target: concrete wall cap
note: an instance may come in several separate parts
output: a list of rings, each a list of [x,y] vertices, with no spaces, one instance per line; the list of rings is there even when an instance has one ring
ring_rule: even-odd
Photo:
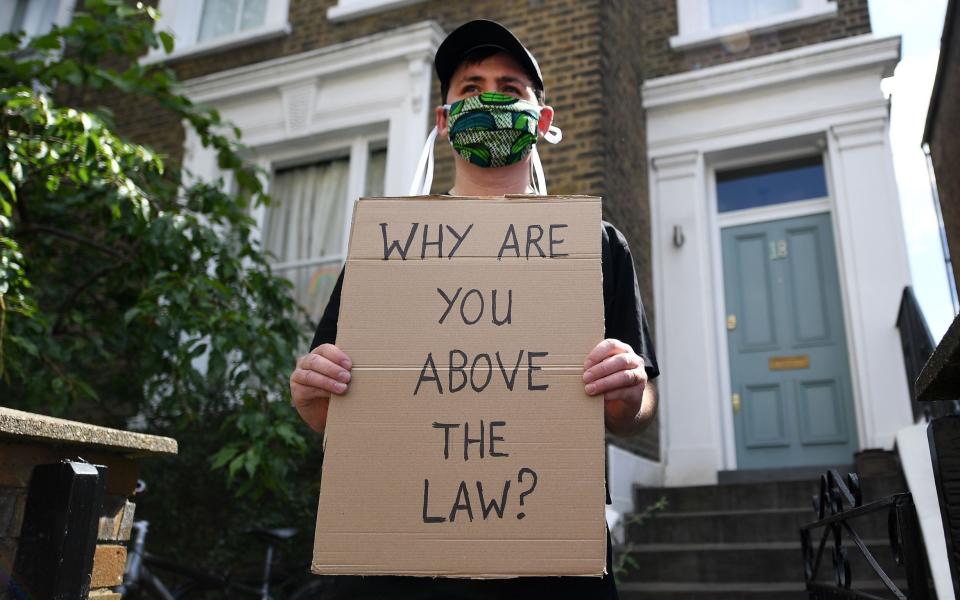
[[[142,455],[155,454],[178,454],[177,440],[170,438],[109,428],[6,408],[0,406],[0,441],[12,438],[46,441],[64,444],[73,444],[112,450],[122,454]]]

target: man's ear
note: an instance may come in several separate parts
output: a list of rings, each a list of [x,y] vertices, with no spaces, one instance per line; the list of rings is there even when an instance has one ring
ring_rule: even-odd
[[[447,129],[447,110],[442,106],[437,106],[435,109],[435,116],[436,126],[438,130],[438,137],[446,138],[448,134]]]
[[[540,117],[538,123],[538,132],[540,136],[543,136],[549,129],[553,122],[554,116],[555,115],[554,110],[551,106],[542,106],[540,109]]]

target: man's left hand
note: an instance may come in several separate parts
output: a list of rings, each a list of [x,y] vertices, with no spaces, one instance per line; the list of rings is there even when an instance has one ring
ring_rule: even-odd
[[[586,393],[591,396],[603,395],[605,419],[609,429],[618,429],[636,419],[641,410],[648,377],[644,368],[645,364],[643,358],[636,354],[628,344],[615,339],[604,339],[589,354],[584,364],[583,378]]]

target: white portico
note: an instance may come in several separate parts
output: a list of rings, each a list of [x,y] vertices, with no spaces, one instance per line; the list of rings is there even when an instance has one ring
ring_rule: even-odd
[[[892,448],[897,429],[912,422],[901,350],[895,322],[903,288],[910,283],[905,240],[888,138],[889,109],[879,85],[899,60],[899,38],[877,39],[867,34],[646,81],[643,88],[647,125],[657,348],[664,375],[660,377],[663,478],[664,485],[716,484],[718,471],[744,468],[746,447],[755,452],[778,444],[750,436],[750,401],[764,397],[740,385],[739,358],[732,357],[728,338],[751,314],[735,314],[731,305],[729,234],[753,235],[747,228],[817,218],[824,229],[810,248],[833,276],[817,281],[828,292],[836,293],[838,318],[824,326],[840,343],[847,396],[849,432],[832,432],[823,424],[833,408],[795,417],[803,401],[826,402],[822,396],[797,394],[796,404],[785,404],[756,418],[774,421],[774,429],[798,420],[801,438],[828,440],[836,433],[855,449]],[[797,200],[718,207],[718,184],[751,169],[776,176],[798,160],[813,160],[822,174],[826,192],[798,196]],[[807,352],[800,343],[784,356],[770,357],[770,368],[798,378],[790,385],[801,392],[820,389],[801,379],[813,371],[802,363]],[[784,240],[771,242],[769,260],[783,259],[787,252]],[[781,330],[798,329],[796,311],[783,311]],[[771,448],[767,466],[777,467],[777,456]],[[794,276],[794,290],[805,285]]]

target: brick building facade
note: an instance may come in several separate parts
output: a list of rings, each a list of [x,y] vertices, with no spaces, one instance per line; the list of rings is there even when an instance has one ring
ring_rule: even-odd
[[[956,304],[958,273],[958,259],[960,255],[960,178],[954,168],[960,159],[960,143],[953,133],[960,128],[960,64],[960,11],[955,0],[951,0],[948,4],[941,41],[941,50],[937,73],[931,97],[923,138],[934,173],[934,182],[939,198],[939,208],[941,212],[947,247],[945,253],[950,260],[952,271],[950,279],[951,294]]]
[[[345,202],[369,192],[404,195],[440,95],[432,73],[432,56],[444,33],[472,18],[493,18],[513,30],[538,58],[563,141],[540,149],[551,193],[602,195],[605,217],[623,231],[631,245],[662,368],[659,421],[625,445],[644,458],[623,462],[623,478],[653,485],[712,483],[726,470],[847,463],[852,450],[892,446],[895,431],[910,420],[898,340],[893,326],[900,294],[909,277],[888,139],[888,105],[878,85],[899,60],[899,38],[873,38],[866,0],[492,0],[481,3],[453,3],[440,0],[263,0],[262,24],[203,38],[202,8],[230,2],[158,0],[178,41],[173,57],[147,56],[173,67],[192,98],[214,106],[242,128],[253,159],[278,180],[313,163],[342,169]],[[178,122],[148,103],[119,103],[114,109],[121,130],[204,176],[217,176],[216,166]],[[434,191],[445,191],[452,183],[452,159],[445,140],[440,140]],[[771,343],[748,348],[749,336],[767,327]],[[764,380],[749,381],[750,360],[761,360]],[[340,269],[335,251],[323,263],[328,272]],[[729,188],[745,194],[724,205]],[[736,240],[764,239],[752,250]],[[322,264],[292,261],[301,269]]]

